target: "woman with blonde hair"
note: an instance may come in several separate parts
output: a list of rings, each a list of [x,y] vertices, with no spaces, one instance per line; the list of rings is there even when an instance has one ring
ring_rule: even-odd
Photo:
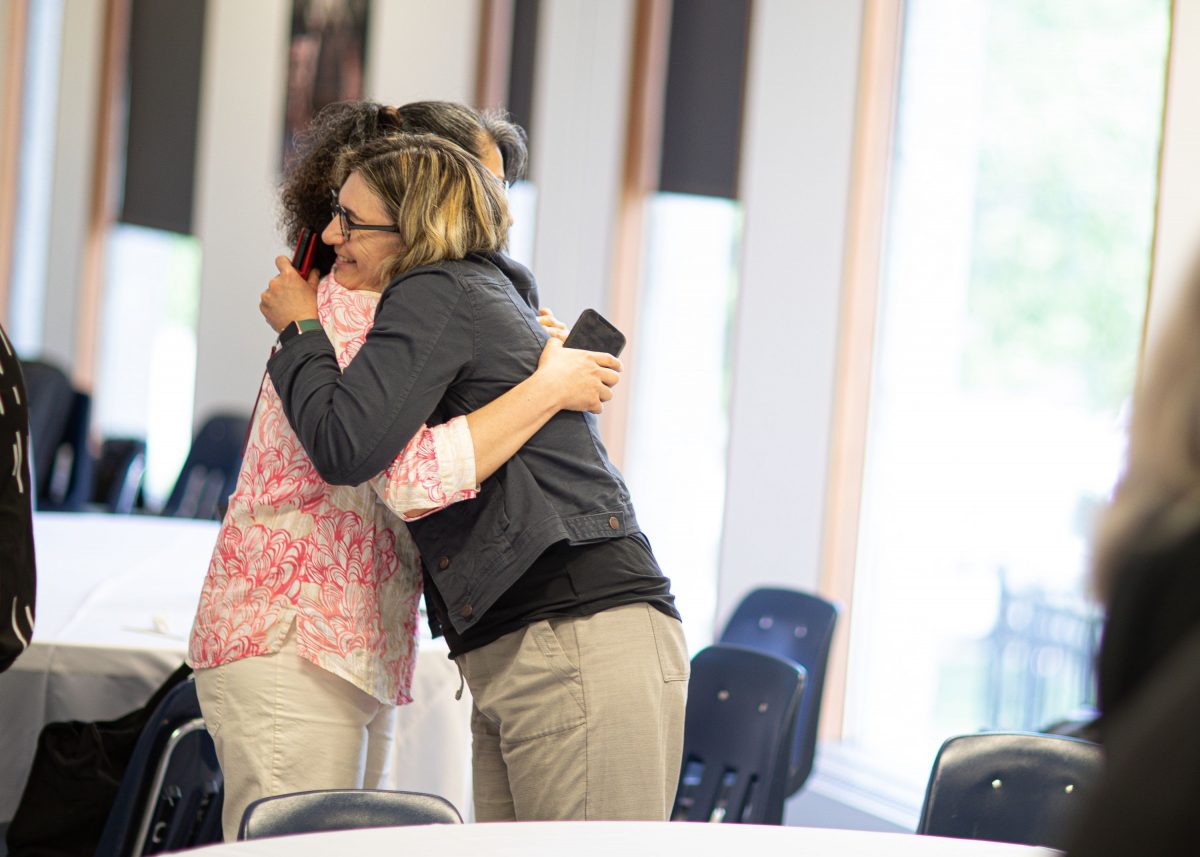
[[[325,788],[388,787],[395,705],[410,701],[422,576],[416,549],[401,519],[476,497],[477,486],[560,407],[598,408],[617,379],[607,356],[603,368],[585,352],[562,351],[556,343],[546,348],[535,371],[503,396],[435,426],[418,425],[381,474],[361,487],[331,486],[321,479],[286,421],[274,384],[265,378],[249,434],[242,469],[221,528],[205,580],[190,641],[188,661],[196,669],[199,700],[225,776],[223,821],[226,839],[234,839],[246,804],[270,794]],[[338,104],[318,115],[285,179],[282,196],[285,230],[294,238],[302,226],[322,228],[330,222],[330,173],[339,150],[413,126],[460,139],[502,176],[507,168],[499,151],[506,148],[517,171],[524,160],[523,142],[515,127],[457,104],[425,102],[394,109],[367,103]],[[317,303],[311,322],[327,336],[339,366],[350,362],[372,324],[384,281],[361,273],[375,252],[394,249],[394,234],[363,229],[345,252],[340,270],[313,281]]]
[[[667,819],[678,782],[689,661],[674,599],[636,519],[627,488],[605,452],[591,414],[558,412],[485,482],[474,501],[450,507],[408,525],[421,554],[431,627],[446,640],[472,692],[474,807],[477,820],[590,819]],[[335,275],[344,268],[387,279],[374,326],[353,361],[340,372],[331,345],[318,329],[290,337],[268,366],[291,424],[323,477],[332,484],[357,484],[378,474],[423,420],[436,425],[512,389],[536,366],[547,336],[520,294],[531,287],[531,275],[501,255],[509,223],[503,185],[458,147],[429,137],[403,136],[364,145],[340,160],[337,219],[323,235],[336,249]],[[315,312],[313,290],[285,264],[261,299],[264,316],[276,330],[292,327]],[[391,232],[387,253],[354,245],[364,230]]]

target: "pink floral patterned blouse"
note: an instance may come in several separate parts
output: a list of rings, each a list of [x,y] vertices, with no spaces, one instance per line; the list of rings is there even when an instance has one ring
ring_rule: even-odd
[[[474,450],[465,417],[419,431],[388,470],[364,486],[330,486],[320,478],[288,422],[271,380],[264,378],[238,482],[223,520],[203,588],[189,644],[188,664],[199,670],[279,650],[294,620],[299,654],[384,702],[409,703],[416,648],[421,577],[419,555],[402,521],[476,496]],[[318,286],[318,313],[342,367],[352,361],[373,321],[379,293],[343,289],[330,275]]]

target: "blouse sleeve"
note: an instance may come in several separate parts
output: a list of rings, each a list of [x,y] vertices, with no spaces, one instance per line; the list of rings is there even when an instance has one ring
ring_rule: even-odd
[[[455,503],[476,498],[479,488],[476,478],[474,447],[466,417],[457,417],[445,423],[431,427],[423,425],[386,470],[370,480],[370,484],[385,504],[405,521],[412,521]]]

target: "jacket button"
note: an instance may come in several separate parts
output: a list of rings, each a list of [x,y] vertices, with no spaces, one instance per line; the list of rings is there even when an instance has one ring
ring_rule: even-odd
[[[438,565],[439,570],[446,570],[450,564],[450,559],[446,556],[439,558]]]
[[[471,604],[467,604],[462,608],[460,612],[462,617],[468,619],[472,617],[473,613],[473,607]]]
[[[611,516],[608,521],[609,527],[614,530],[617,530],[619,527],[619,519],[615,516]]]

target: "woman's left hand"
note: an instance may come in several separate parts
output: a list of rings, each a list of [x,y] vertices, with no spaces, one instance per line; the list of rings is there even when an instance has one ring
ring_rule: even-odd
[[[550,336],[561,341],[565,341],[569,331],[567,327],[561,321],[557,319],[549,308],[543,307],[538,310],[538,321],[540,325],[544,327]]]
[[[294,321],[318,318],[317,301],[317,286],[320,275],[316,270],[312,271],[306,281],[293,267],[288,257],[280,255],[274,260],[279,273],[271,279],[267,290],[262,293],[260,299],[260,310],[269,325],[278,332]]]

